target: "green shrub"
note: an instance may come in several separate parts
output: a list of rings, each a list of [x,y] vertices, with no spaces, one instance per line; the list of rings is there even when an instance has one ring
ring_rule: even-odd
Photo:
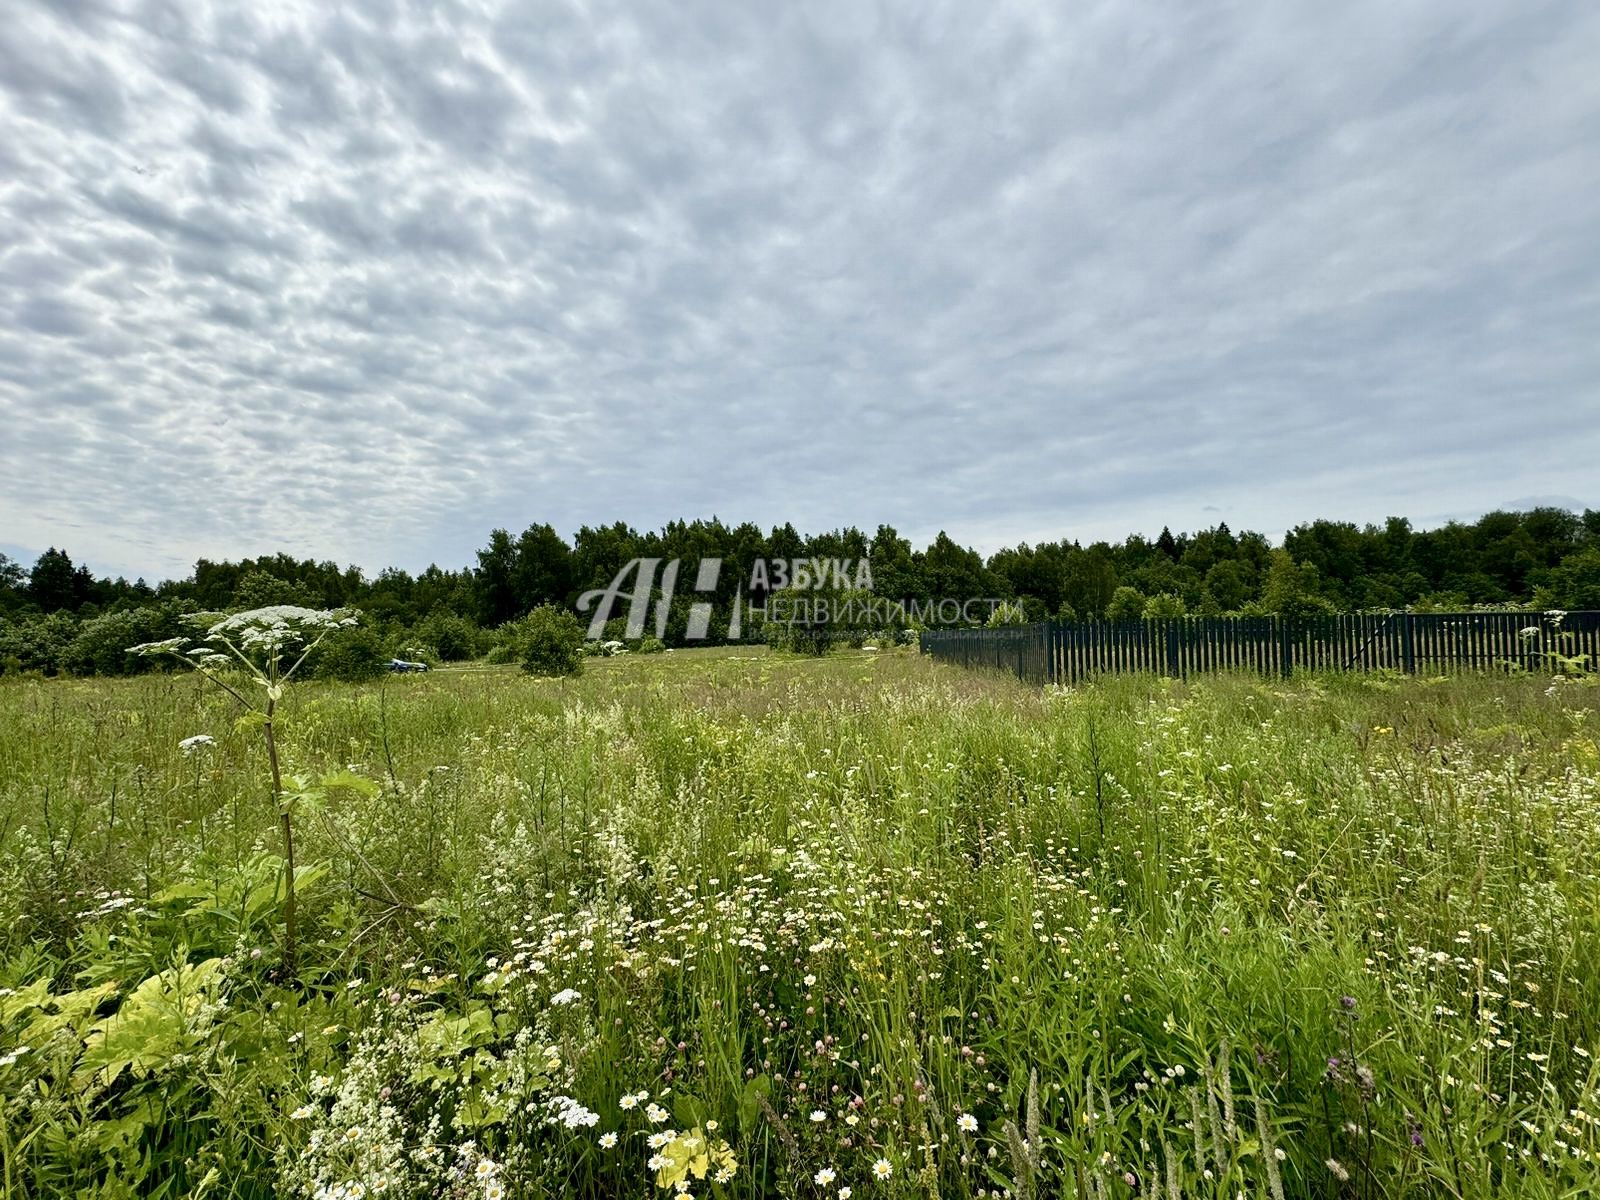
[[[897,616],[887,619],[883,608],[875,605],[873,593],[859,589],[807,588],[776,591],[768,598],[767,617],[761,631],[765,640],[774,647],[797,653],[820,656],[836,645],[862,646],[869,636],[893,636],[895,630],[903,624],[903,618]]]
[[[330,635],[315,653],[314,673],[317,678],[345,681],[360,681],[379,677],[387,668],[388,658],[375,631],[367,627],[355,626]]]
[[[478,656],[481,632],[474,623],[461,616],[445,611],[435,611],[417,625],[412,635],[412,640],[431,646],[441,662],[467,661]]]
[[[1116,589],[1108,606],[1106,615],[1110,621],[1129,621],[1141,619],[1147,599],[1136,588],[1124,585]]]
[[[16,658],[22,671],[37,671],[49,676],[69,669],[70,647],[78,632],[79,623],[70,613],[60,611],[41,616],[37,614],[0,621],[0,658]]]
[[[665,652],[666,646],[662,641],[652,636],[641,639],[637,651],[642,654],[652,654]]]
[[[1144,619],[1171,619],[1185,616],[1187,611],[1186,606],[1182,598],[1171,593],[1162,593],[1151,597],[1146,601],[1141,614]]]
[[[1021,604],[1007,601],[1000,604],[991,612],[985,623],[985,628],[998,628],[1010,626],[1019,626],[1027,623],[1028,618],[1025,610]]]
[[[514,623],[517,629],[513,635],[519,648],[518,658],[525,672],[536,675],[576,675],[582,669],[584,628],[570,611],[550,605],[542,605]]]

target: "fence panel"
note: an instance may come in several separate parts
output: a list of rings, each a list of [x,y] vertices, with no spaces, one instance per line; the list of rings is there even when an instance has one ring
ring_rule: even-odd
[[[928,631],[921,636],[921,649],[932,657],[967,667],[1006,671],[1027,682],[1071,684],[1102,674],[1151,673],[1180,678],[1219,671],[1246,670],[1268,676],[1289,676],[1296,670],[1387,670],[1435,674],[1455,671],[1600,669],[1600,611],[1556,615],[1525,612],[1342,614],[1299,619],[1280,617],[1188,617],[1164,620],[1055,622],[997,628]]]

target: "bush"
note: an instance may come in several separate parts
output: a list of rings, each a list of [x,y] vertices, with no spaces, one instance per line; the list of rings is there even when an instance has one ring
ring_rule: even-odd
[[[456,614],[444,611],[436,611],[418,624],[412,635],[413,639],[432,647],[440,660],[446,662],[466,661],[475,658],[479,651],[480,631],[474,623]]]
[[[640,646],[641,638],[627,638],[627,620],[623,617],[616,617],[605,622],[600,643],[619,642],[628,650],[637,651]]]
[[[985,628],[997,628],[1027,624],[1027,615],[1023,606],[1019,603],[1008,601],[1000,604],[991,612],[985,623]]]
[[[1187,612],[1186,606],[1182,598],[1171,593],[1161,593],[1149,598],[1143,607],[1142,616],[1146,619],[1171,619],[1185,616]]]
[[[1124,585],[1116,589],[1108,606],[1106,615],[1110,621],[1129,621],[1141,619],[1147,599],[1136,588]]]
[[[316,651],[314,673],[317,678],[354,682],[372,679],[384,674],[389,660],[375,631],[367,627],[355,626],[330,635]]]
[[[665,644],[660,640],[652,636],[641,639],[638,648],[638,653],[645,654],[663,653],[666,649]]]
[[[768,598],[767,615],[761,628],[764,639],[774,647],[797,653],[821,656],[838,643],[859,647],[870,637],[893,637],[903,624],[903,616],[889,617],[882,607],[875,605],[873,593],[860,589],[838,588],[808,588],[776,590]]]
[[[9,620],[0,620],[0,658],[17,660],[20,671],[37,671],[50,676],[68,668],[69,649],[78,632],[78,622],[71,614],[61,611],[42,616],[32,615]]]
[[[515,623],[516,629],[513,635],[520,649],[518,656],[526,673],[537,675],[575,675],[582,671],[584,628],[570,611],[550,605],[542,605]]]
[[[107,613],[82,622],[63,655],[63,666],[76,675],[115,675],[136,674],[155,669],[160,665],[148,657],[130,654],[128,647],[193,632],[184,625],[182,608],[170,602],[138,607]]]

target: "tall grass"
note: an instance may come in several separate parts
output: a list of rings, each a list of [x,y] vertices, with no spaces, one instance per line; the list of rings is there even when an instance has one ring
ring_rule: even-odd
[[[733,652],[606,660],[564,682],[482,670],[297,690],[279,718],[287,772],[313,779],[349,770],[377,786],[331,789],[300,820],[302,964],[296,982],[276,974],[281,868],[257,734],[190,678],[0,685],[0,1087],[6,1099],[3,1195],[347,1195],[592,1195],[821,1196],[1457,1196],[1589,1194],[1599,1179],[1595,1055],[1600,1052],[1600,690],[1529,677],[1116,680],[1070,692],[1042,692],[894,652],[809,660]],[[725,1184],[693,1155],[725,1140],[738,1165]],[[185,753],[177,743],[202,732],[216,741]]]

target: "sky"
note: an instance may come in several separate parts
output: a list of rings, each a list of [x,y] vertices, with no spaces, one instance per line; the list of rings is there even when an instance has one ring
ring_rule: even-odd
[[[491,529],[719,517],[814,530],[889,522],[920,545],[941,529],[976,547],[1213,526],[1278,533],[1314,517],[1430,524],[1513,504],[1600,505],[1600,5],[1532,0],[1183,3],[635,4],[397,2],[209,4],[177,0],[8,0],[0,31],[0,549],[20,558],[56,544],[102,571],[181,577],[196,559],[274,552],[407,569],[468,563]]]

